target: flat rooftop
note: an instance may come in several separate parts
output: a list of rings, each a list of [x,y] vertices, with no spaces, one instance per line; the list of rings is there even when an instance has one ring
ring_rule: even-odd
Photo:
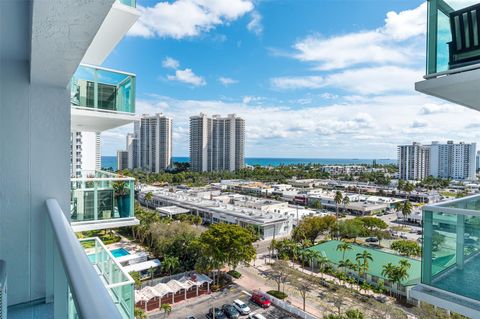
[[[356,254],[367,250],[371,255],[374,260],[369,262],[369,268],[367,272],[368,274],[387,280],[382,274],[383,266],[389,263],[396,265],[398,265],[400,261],[405,259],[409,261],[411,265],[408,271],[409,277],[401,283],[405,286],[413,285],[420,283],[421,273],[421,262],[418,260],[386,252],[380,250],[354,244],[352,244],[352,249],[345,252],[345,260],[348,259],[353,262],[355,262]],[[307,249],[311,250],[318,251],[326,256],[331,263],[338,264],[342,259],[343,252],[336,249],[338,245],[342,241],[332,240],[309,248]]]

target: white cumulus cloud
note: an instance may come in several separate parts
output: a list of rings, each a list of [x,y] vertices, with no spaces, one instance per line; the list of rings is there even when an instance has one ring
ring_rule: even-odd
[[[218,81],[225,86],[227,86],[238,83],[238,80],[233,79],[228,77],[224,77],[222,76],[218,78]]]
[[[263,30],[262,18],[261,14],[257,11],[253,11],[251,14],[251,19],[249,23],[247,25],[247,29],[251,32],[257,35],[258,35],[262,34]]]
[[[165,68],[178,69],[179,65],[180,65],[178,60],[174,59],[170,57],[166,57],[162,62],[162,66]]]
[[[133,27],[129,30],[129,35],[133,36],[150,37],[168,37],[178,39],[197,36],[204,32],[207,32],[215,27],[237,19],[254,9],[254,5],[252,0],[179,0],[172,2],[162,1],[151,7],[147,7],[137,6],[141,13],[141,17]]]
[[[168,80],[181,82],[184,83],[195,86],[202,86],[206,84],[206,82],[204,78],[195,74],[194,73],[191,69],[187,68],[183,70],[176,70],[175,75],[168,75],[167,78]]]

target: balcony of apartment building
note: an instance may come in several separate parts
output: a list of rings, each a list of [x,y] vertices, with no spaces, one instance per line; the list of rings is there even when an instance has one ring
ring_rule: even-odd
[[[103,63],[110,53],[127,33],[140,16],[140,12],[136,7],[136,0],[116,0],[109,11],[82,60],[82,63],[97,65],[101,65]]]
[[[480,92],[478,88],[480,81],[480,4],[478,0],[467,0],[463,1],[449,0],[428,0],[427,47],[426,74],[423,81],[418,82],[414,85],[417,91],[474,109],[480,110]]]
[[[480,282],[480,194],[451,201],[427,206],[423,210],[423,243],[421,284],[412,289],[411,294],[412,298],[461,314],[470,318],[480,318],[480,291],[476,283]]]
[[[45,276],[47,283],[47,299],[13,306],[8,308],[8,319],[40,318],[44,319],[55,318],[101,318],[134,319],[134,281],[115,259],[113,255],[98,238],[86,238],[79,241],[63,212],[55,199],[47,199],[48,213],[47,224],[45,228],[47,244],[52,240],[56,249],[46,259],[47,266]],[[5,279],[11,265],[7,264],[3,277]],[[0,263],[0,273],[2,273],[2,268]],[[6,285],[12,285],[15,283],[11,282]],[[0,281],[0,287],[4,286]]]
[[[71,81],[71,123],[72,131],[84,131],[99,132],[111,129],[131,123],[136,119],[135,114],[135,75],[130,73],[113,70],[101,67],[81,64],[77,69]]]
[[[102,171],[82,171],[78,177],[71,178],[71,209],[70,214],[71,224],[75,232],[83,231],[132,226],[136,225],[140,222],[134,217],[134,203],[135,181],[133,178],[121,176],[113,173]]]

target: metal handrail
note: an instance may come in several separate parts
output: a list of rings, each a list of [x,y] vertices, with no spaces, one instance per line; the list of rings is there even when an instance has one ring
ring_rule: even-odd
[[[91,264],[56,199],[48,199],[46,203],[48,210],[48,215],[55,239],[62,261],[76,308],[80,318],[95,318],[122,319],[122,316],[114,303],[109,293]]]

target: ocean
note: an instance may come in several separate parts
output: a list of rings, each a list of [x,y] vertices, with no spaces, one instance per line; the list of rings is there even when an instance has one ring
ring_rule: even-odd
[[[312,164],[335,165],[345,165],[368,164],[373,164],[374,159],[352,159],[316,158],[318,159],[310,158],[255,158],[245,158],[246,165],[274,166],[298,164]],[[116,156],[102,156],[101,160],[102,164],[102,168],[111,168],[116,171],[117,167],[117,163]],[[375,159],[376,163],[379,164],[397,164],[397,160],[389,159]],[[189,157],[173,157],[173,162],[189,162]]]

